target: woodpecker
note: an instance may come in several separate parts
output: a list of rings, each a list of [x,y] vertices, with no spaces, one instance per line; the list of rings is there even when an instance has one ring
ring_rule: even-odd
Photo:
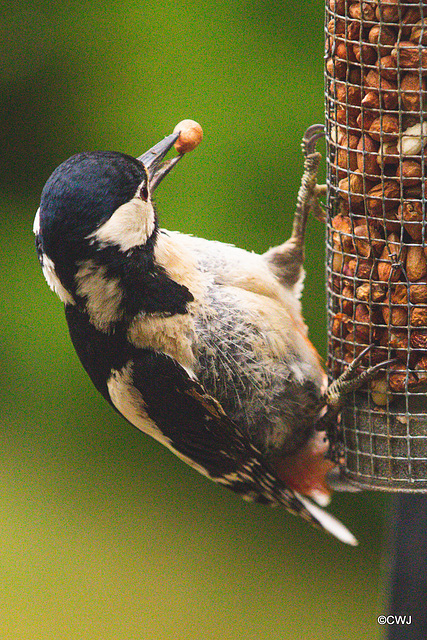
[[[203,475],[253,501],[282,506],[351,545],[358,543],[346,527],[322,508],[329,500],[328,473],[336,464],[328,458],[329,442],[324,414],[337,416],[343,385],[351,385],[355,366],[343,374],[340,387],[329,388],[319,355],[309,340],[301,311],[305,231],[310,210],[321,216],[316,178],[320,157],[314,146],[324,127],[315,124],[304,136],[305,166],[290,239],[260,256],[230,245],[160,229],[153,194],[157,186],[184,154],[163,160],[182,132],[175,131],[138,158],[115,151],[78,152],[55,169],[44,186],[34,224],[38,256],[48,284],[64,304],[69,333],[79,359],[98,391],[128,422],[160,442]]]

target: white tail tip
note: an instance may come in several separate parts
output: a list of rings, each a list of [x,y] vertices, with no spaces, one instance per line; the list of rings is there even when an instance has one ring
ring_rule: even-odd
[[[301,502],[305,507],[324,529],[341,541],[352,546],[357,546],[358,542],[351,532],[337,519],[296,492],[296,495]]]

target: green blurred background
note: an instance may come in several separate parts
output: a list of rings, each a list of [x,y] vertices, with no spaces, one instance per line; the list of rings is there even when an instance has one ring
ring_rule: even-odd
[[[348,548],[282,511],[247,504],[201,477],[114,414],[89,383],[70,345],[60,303],[45,284],[35,254],[31,229],[42,185],[57,164],[79,150],[114,149],[137,155],[162,138],[184,117],[199,120],[205,131],[204,143],[184,160],[160,188],[157,199],[163,226],[236,244],[249,250],[264,251],[288,235],[302,167],[299,141],[307,125],[323,120],[323,3],[255,0],[144,3],[135,0],[50,3],[14,1],[0,17],[2,132],[1,171],[2,288],[0,534],[0,640],[208,640],[375,639],[381,636],[375,617],[384,611],[382,579],[385,497],[376,495],[336,495],[331,510],[345,521],[361,541],[358,548]],[[323,228],[311,220],[308,236],[305,314],[314,344],[325,355],[324,270]]]

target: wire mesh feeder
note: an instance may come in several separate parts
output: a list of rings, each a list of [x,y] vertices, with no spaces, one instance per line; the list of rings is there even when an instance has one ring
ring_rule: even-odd
[[[369,388],[353,394],[342,413],[346,477],[361,487],[398,491],[427,491],[427,234],[425,216],[427,141],[427,43],[427,2],[401,2],[397,0],[379,0],[375,2],[352,2],[348,0],[328,0],[326,8],[326,68],[325,76],[328,202],[327,259],[329,345],[328,364],[330,377],[336,378],[346,365],[369,344],[373,346],[363,362],[365,367],[394,357],[398,360],[369,383]]]

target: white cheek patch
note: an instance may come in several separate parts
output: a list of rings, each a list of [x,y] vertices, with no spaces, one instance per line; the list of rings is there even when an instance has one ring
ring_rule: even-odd
[[[47,255],[43,253],[40,259],[44,276],[51,290],[55,292],[64,304],[76,304],[72,296],[62,284],[57,274],[56,273],[54,263]],[[37,209],[33,225],[33,231],[36,236],[40,234],[40,208]]]
[[[45,254],[43,254],[41,259],[42,263],[42,270],[45,278],[49,286],[58,296],[64,304],[75,304],[74,300],[69,292],[65,289],[56,273],[55,269],[54,264],[50,258]]]
[[[153,207],[150,200],[145,201],[138,197],[134,197],[133,199],[117,208],[111,217],[101,226],[94,232],[88,236],[88,239],[96,239],[102,246],[109,245],[113,245],[118,246],[121,251],[125,252],[137,246],[144,244],[154,231],[155,227],[155,215]]]
[[[40,208],[38,208],[36,213],[33,225],[33,233],[36,235],[38,235],[40,231]]]
[[[118,279],[107,276],[105,267],[96,265],[91,259],[80,264],[79,268],[75,276],[76,288],[78,294],[86,299],[86,308],[92,322],[98,329],[105,331],[113,323],[118,321],[122,316],[122,310],[119,308],[123,297],[123,292],[120,286]]]

